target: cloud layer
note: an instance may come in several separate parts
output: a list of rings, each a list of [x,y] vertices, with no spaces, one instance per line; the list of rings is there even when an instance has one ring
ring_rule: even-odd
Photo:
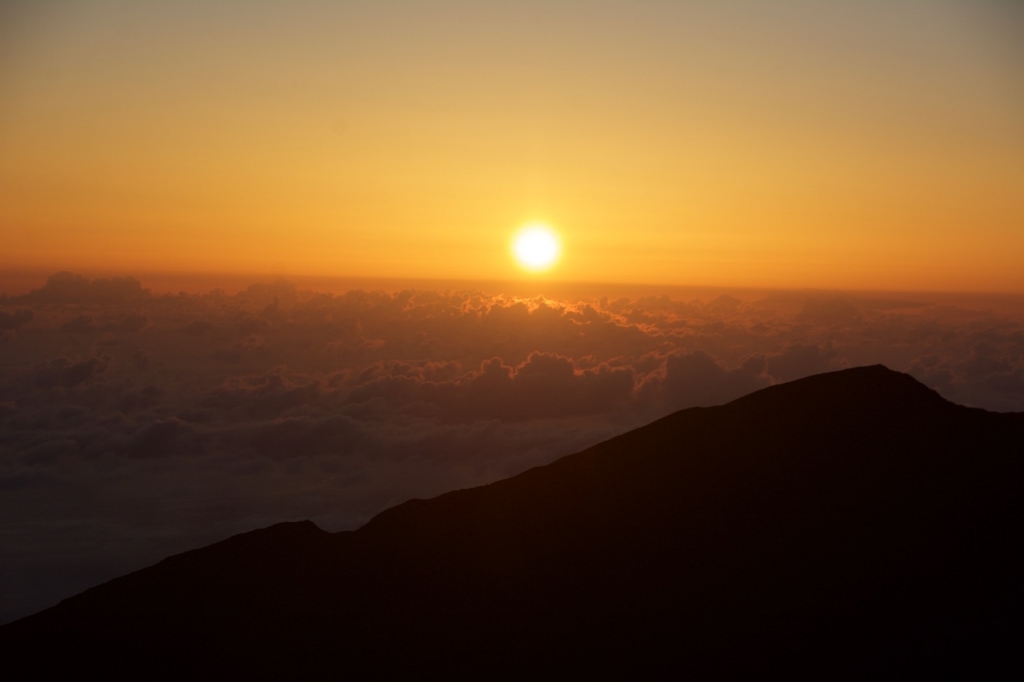
[[[678,409],[722,403],[773,383],[854,365],[880,363],[910,373],[954,401],[997,410],[1024,410],[1024,332],[1020,302],[928,297],[878,297],[800,292],[679,299],[666,296],[554,300],[469,291],[351,291],[340,296],[300,290],[285,282],[254,285],[236,295],[153,295],[132,277],[97,280],[62,272],[25,297],[0,298],[0,351],[5,369],[0,378],[0,536],[0,621],[23,615],[96,582],[226,535],[287,519],[311,518],[329,530],[353,528],[392,503],[495,480],[574,451]]]

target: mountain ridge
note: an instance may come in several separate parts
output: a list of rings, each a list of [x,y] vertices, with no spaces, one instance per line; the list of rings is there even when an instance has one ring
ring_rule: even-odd
[[[30,647],[51,636],[76,641],[78,661],[106,671],[112,650],[135,665],[164,660],[166,676],[332,676],[338,641],[345,642],[346,671],[368,677],[428,670],[521,672],[541,666],[578,672],[680,671],[699,676],[732,676],[770,669],[867,674],[899,670],[948,672],[966,661],[972,673],[1013,663],[999,642],[1011,636],[1021,602],[1013,550],[1023,523],[1016,501],[1021,490],[1024,415],[990,413],[949,403],[908,376],[877,366],[826,374],[763,389],[725,405],[681,411],[567,457],[485,486],[453,491],[429,500],[412,500],[383,511],[358,530],[330,534],[308,521],[278,524],[163,560],[0,629],[0,638]]]

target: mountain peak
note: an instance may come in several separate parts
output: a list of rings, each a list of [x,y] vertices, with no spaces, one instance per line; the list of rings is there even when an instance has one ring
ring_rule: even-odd
[[[907,374],[892,370],[880,364],[850,368],[811,376],[790,382],[771,386],[735,400],[732,404],[743,405],[772,401],[780,402],[783,409],[800,407],[820,411],[855,408],[868,411],[906,410],[917,406],[938,407],[953,406],[937,393]]]
[[[9,665],[42,677],[66,673],[128,671],[166,677],[328,677],[344,672],[357,677],[407,676],[437,670],[468,676],[516,676],[541,669],[560,675],[662,673],[699,677],[747,677],[771,671],[828,677],[985,677],[1019,667],[1016,624],[1024,607],[1017,550],[1024,522],[1019,500],[1024,484],[1024,420],[951,404],[906,375],[872,365],[776,385],[719,407],[687,410],[510,479],[391,508],[356,532],[328,534],[309,522],[280,524],[187,553],[93,589],[0,630]],[[42,649],[63,651],[61,657],[31,657]]]

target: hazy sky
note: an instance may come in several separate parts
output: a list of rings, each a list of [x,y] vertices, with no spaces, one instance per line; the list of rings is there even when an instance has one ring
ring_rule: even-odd
[[[1024,291],[1024,18],[1012,2],[859,2],[161,2],[3,2],[0,13],[0,270],[279,272],[292,275],[476,278],[523,277],[509,256],[508,239],[523,222],[543,219],[560,232],[566,252],[558,267],[544,276],[565,280],[710,285]]]

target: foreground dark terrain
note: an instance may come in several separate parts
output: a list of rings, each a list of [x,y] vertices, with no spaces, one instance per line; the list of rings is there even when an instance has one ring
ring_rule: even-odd
[[[400,674],[571,677],[591,674],[672,671],[696,678],[764,673],[768,669],[830,678],[848,676],[1012,677],[1020,674],[1021,563],[1016,554],[1024,526],[1024,414],[998,414],[954,405],[908,376],[877,366],[824,374],[762,390],[720,407],[687,409],[609,441],[498,483],[399,505],[380,514],[358,531],[329,534],[309,522],[280,524],[174,557],[81,594],[0,629],[5,666],[22,678],[123,671],[135,677],[360,678]]]

